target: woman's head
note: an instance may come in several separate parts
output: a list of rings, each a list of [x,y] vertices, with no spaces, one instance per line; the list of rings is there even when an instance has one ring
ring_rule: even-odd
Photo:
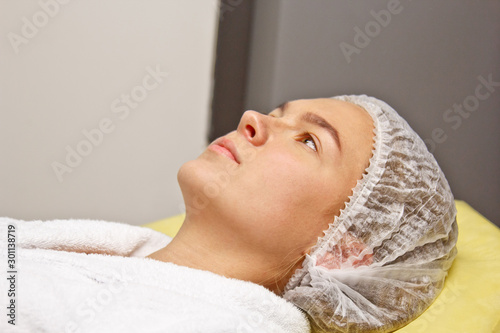
[[[356,186],[345,207],[330,225],[323,236],[306,257],[301,268],[290,279],[285,290],[284,297],[308,313],[315,331],[326,332],[388,332],[403,326],[423,312],[432,302],[442,289],[445,277],[456,254],[457,229],[454,199],[445,177],[434,158],[428,151],[423,141],[389,105],[372,97],[363,96],[339,96],[334,98],[356,104],[364,108],[373,118],[375,130],[373,155],[362,179]]]
[[[214,142],[199,158],[184,165],[179,172],[178,177],[186,205],[186,221],[197,221],[198,227],[218,242],[209,244],[238,259],[230,264],[239,266],[239,271],[255,266],[254,273],[227,275],[259,282],[256,276],[262,277],[263,285],[276,291],[269,282],[274,281],[279,289],[287,283],[282,296],[300,307],[309,315],[316,331],[378,331],[395,330],[420,314],[434,299],[442,287],[444,279],[456,253],[455,245],[457,237],[454,200],[444,175],[421,139],[389,105],[372,97],[362,96],[339,96],[331,99],[303,100],[292,101],[265,115],[254,112],[245,112],[237,130]],[[195,223],[184,223],[187,227]]]
[[[273,272],[273,276],[279,274],[285,280],[286,274],[311,248],[344,206],[354,187],[368,165],[373,146],[373,120],[363,108],[351,103],[327,98],[290,101],[273,110],[267,115],[252,111],[245,112],[236,130],[217,140],[196,160],[186,163],[179,172],[178,178],[188,208],[187,214],[191,213],[189,207],[203,206],[196,213],[217,217],[213,229],[221,229],[245,245],[245,249],[280,266],[280,272]]]

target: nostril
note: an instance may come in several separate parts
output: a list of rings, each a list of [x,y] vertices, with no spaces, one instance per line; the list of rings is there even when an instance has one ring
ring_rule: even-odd
[[[246,125],[245,129],[249,137],[252,138],[255,136],[255,129],[250,125]]]

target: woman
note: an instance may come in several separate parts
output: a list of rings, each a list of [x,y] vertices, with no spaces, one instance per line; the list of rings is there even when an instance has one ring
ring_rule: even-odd
[[[248,110],[242,117],[238,129],[213,142],[199,158],[183,165],[179,171],[178,178],[186,206],[186,218],[180,231],[170,244],[149,257],[211,271],[224,275],[261,284],[277,293],[281,292],[294,270],[300,266],[301,260],[344,206],[356,182],[367,168],[372,148],[373,127],[371,117],[361,108],[350,103],[329,99],[302,100],[286,103],[267,115]],[[216,188],[218,179],[221,184],[219,193],[212,193]],[[206,257],[213,254],[216,260],[206,261]]]
[[[444,176],[423,142],[387,103],[365,96],[341,96],[331,99],[301,100],[285,103],[266,116],[250,110],[244,113],[237,130],[217,140],[196,160],[186,163],[179,171],[178,178],[186,205],[186,218],[179,233],[167,246],[149,257],[261,284],[276,293],[281,294],[307,312],[315,329],[319,331],[385,331],[401,327],[420,314],[437,295],[456,253],[457,230],[453,197]],[[227,176],[217,190],[212,190],[214,179],[222,174]]]
[[[183,165],[179,171],[178,178],[186,206],[186,218],[177,236],[171,242],[142,228],[108,223],[79,223],[99,230],[98,236],[88,236],[88,229],[68,232],[68,223],[50,229],[53,234],[35,240],[41,232],[34,227],[48,228],[49,224],[19,225],[25,236],[20,238],[20,262],[24,262],[25,281],[36,274],[38,278],[19,286],[20,290],[38,297],[24,296],[25,316],[39,324],[46,318],[38,299],[57,308],[54,301],[48,301],[54,293],[68,301],[59,307],[79,309],[53,320],[73,327],[67,331],[106,330],[105,321],[134,332],[136,326],[148,332],[153,328],[168,332],[234,332],[306,332],[308,325],[301,313],[277,296],[281,296],[305,312],[315,332],[390,332],[406,324],[426,309],[439,293],[456,252],[455,246],[457,235],[454,201],[445,177],[422,141],[393,109],[383,102],[367,96],[341,96],[330,99],[298,100],[283,104],[266,116],[249,110],[243,116],[237,130],[215,141],[198,158]],[[132,267],[139,271],[118,275],[119,286],[128,285],[116,293],[109,292],[119,309],[107,311],[110,305],[87,308],[88,300],[82,303],[81,296],[94,292],[97,284],[110,283],[108,271],[112,267]],[[44,278],[56,285],[55,291],[37,288],[36,281]],[[31,248],[58,250],[41,254],[28,252]],[[75,296],[74,281],[86,291]],[[57,244],[45,245],[55,235],[60,239]],[[73,264],[70,279],[66,265]],[[200,315],[208,307],[211,312]],[[80,270],[75,274],[75,262]],[[142,322],[144,315],[151,320]]]

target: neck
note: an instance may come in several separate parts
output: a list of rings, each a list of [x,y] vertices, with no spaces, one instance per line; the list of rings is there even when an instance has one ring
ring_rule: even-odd
[[[274,258],[268,254],[261,253],[251,244],[247,244],[230,233],[220,231],[207,221],[194,219],[187,215],[179,232],[167,246],[147,256],[149,258],[164,262],[169,262],[179,265],[197,269],[209,271],[222,276],[248,281],[261,285],[278,294],[282,292],[288,280],[296,269],[300,266],[302,260],[284,265],[280,258]]]

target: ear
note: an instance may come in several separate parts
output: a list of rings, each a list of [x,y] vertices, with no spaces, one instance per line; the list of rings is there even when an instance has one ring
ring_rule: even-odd
[[[365,244],[351,233],[347,232],[340,241],[322,256],[317,258],[316,266],[322,266],[329,269],[338,269],[350,267],[369,266],[373,261],[373,253]]]

